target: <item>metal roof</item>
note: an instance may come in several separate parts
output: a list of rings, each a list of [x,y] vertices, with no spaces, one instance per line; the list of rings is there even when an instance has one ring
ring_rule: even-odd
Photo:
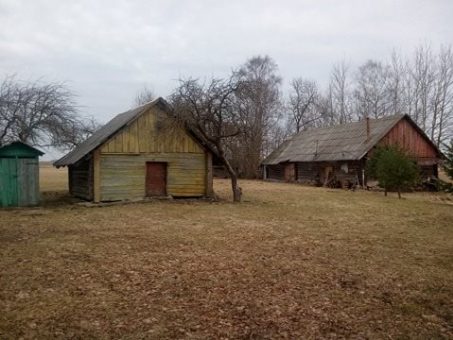
[[[80,144],[73,150],[52,164],[57,167],[71,165],[79,161],[86,155],[102,144],[115,134],[122,128],[130,123],[131,123],[143,113],[155,105],[159,105],[165,109],[168,105],[163,98],[159,97],[158,99],[151,101],[133,109],[119,114],[95,132],[90,137]]]
[[[377,119],[370,119],[370,137],[367,139],[367,133],[366,120],[329,127],[323,128],[318,128],[301,132],[285,142],[265,159],[262,164],[269,165],[278,164],[284,162],[302,162],[325,161],[354,160],[358,160],[364,157],[368,151],[380,141],[399,121],[405,117],[411,121],[409,117],[404,115],[395,115]]]

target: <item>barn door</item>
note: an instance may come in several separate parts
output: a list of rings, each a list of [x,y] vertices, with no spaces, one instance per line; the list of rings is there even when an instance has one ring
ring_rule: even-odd
[[[167,164],[162,162],[146,162],[146,196],[166,196],[166,184]]]

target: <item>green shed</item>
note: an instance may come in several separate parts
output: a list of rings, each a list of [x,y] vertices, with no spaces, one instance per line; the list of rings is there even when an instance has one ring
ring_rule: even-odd
[[[39,162],[38,157],[44,154],[43,152],[22,142],[13,142],[0,148],[0,207],[21,206],[26,206],[37,205],[39,202]]]

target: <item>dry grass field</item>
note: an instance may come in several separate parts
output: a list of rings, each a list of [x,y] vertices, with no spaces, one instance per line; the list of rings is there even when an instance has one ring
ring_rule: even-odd
[[[65,189],[65,171],[56,171],[48,167],[41,171],[44,198],[54,202],[35,209],[0,210],[0,338],[54,338],[195,339],[332,338],[445,339],[453,337],[453,202],[451,196],[435,194],[407,194],[399,201],[394,194],[387,198],[376,192],[353,192],[256,181],[242,181],[245,202],[238,204],[230,203],[228,181],[216,179],[215,188],[221,198],[220,202],[190,201],[164,201],[89,208],[60,201]]]

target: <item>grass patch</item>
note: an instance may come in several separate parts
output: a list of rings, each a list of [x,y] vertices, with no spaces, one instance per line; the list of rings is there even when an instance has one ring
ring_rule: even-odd
[[[215,180],[215,190],[224,201],[214,203],[190,201],[156,202],[97,208],[87,208],[70,205],[48,205],[43,208],[0,211],[0,338],[49,338],[53,337],[96,338],[332,338],[448,338],[453,336],[452,320],[453,304],[453,209],[449,200],[439,199],[440,195],[406,194],[403,200],[371,192],[352,192],[257,181],[242,181],[245,202],[241,204],[230,203],[229,183],[225,180]],[[48,182],[49,191],[64,191],[62,174],[59,186]]]

